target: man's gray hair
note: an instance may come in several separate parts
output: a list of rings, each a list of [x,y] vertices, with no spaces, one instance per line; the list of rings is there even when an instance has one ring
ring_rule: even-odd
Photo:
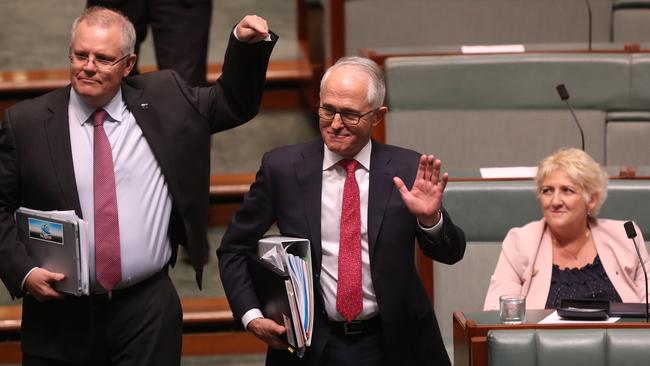
[[[384,76],[383,72],[377,64],[368,58],[354,56],[352,57],[345,57],[340,59],[326,71],[321,80],[320,87],[320,93],[322,94],[325,83],[333,71],[341,67],[350,67],[364,73],[368,76],[369,84],[368,82],[367,101],[371,108],[375,109],[381,107],[383,104],[386,92]]]
[[[122,55],[130,54],[134,53],[136,37],[134,26],[128,18],[118,11],[98,6],[88,8],[78,17],[74,21],[71,30],[70,50],[75,38],[76,31],[80,23],[84,21],[89,25],[107,28],[115,24],[117,24],[122,30],[122,43],[121,47]]]

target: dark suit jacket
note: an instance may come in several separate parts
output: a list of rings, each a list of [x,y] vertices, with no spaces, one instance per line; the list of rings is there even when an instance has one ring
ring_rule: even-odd
[[[368,229],[371,273],[383,327],[384,349],[388,364],[421,365],[443,365],[449,363],[432,307],[420,281],[414,265],[414,242],[416,237],[425,254],[439,261],[450,264],[462,259],[465,248],[465,240],[463,231],[454,225],[449,215],[443,209],[444,223],[439,243],[432,241],[419,229],[416,218],[409,212],[391,178],[399,175],[410,188],[414,180],[420,155],[416,152],[373,141],[370,166]],[[328,319],[325,312],[319,278],[322,258],[320,221],[323,142],[319,141],[280,148],[265,155],[256,179],[242,206],[234,216],[218,251],[221,276],[235,319],[240,319],[245,312],[260,305],[247,270],[245,252],[253,247],[275,221],[282,235],[308,238],[311,242],[316,300],[314,339],[303,360],[285,351],[269,351],[268,364],[283,365],[299,364],[308,365],[316,364],[327,340],[328,330]]]
[[[275,42],[262,42],[251,45],[238,42],[232,35],[225,57],[222,77],[215,86],[208,88],[189,88],[174,71],[161,71],[126,79],[122,84],[123,98],[142,130],[160,166],[173,201],[170,229],[173,253],[172,264],[179,244],[187,246],[198,283],[201,287],[203,262],[208,251],[207,234],[210,134],[242,124],[256,115],[261,98],[269,56]],[[24,245],[16,239],[16,230],[13,213],[20,206],[43,210],[75,210],[78,216],[82,215],[76,187],[69,132],[68,106],[70,86],[19,104],[9,109],[0,127],[0,276],[13,297],[23,296],[21,282],[29,270],[36,265],[26,252]],[[88,297],[69,297],[62,301],[38,302],[27,294],[23,302],[22,347],[24,352],[39,356],[73,361],[85,358],[92,342],[92,308]]]

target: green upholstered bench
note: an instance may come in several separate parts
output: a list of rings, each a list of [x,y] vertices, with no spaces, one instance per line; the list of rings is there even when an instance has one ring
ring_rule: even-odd
[[[532,329],[524,330],[491,330],[487,335],[488,351],[488,365],[495,366],[523,365],[530,366],[554,366],[558,365],[587,366],[617,366],[648,365],[650,361],[650,329],[606,329],[536,330]]]
[[[650,1],[646,0],[614,0],[612,8],[612,40],[620,42],[645,42],[650,41]]]
[[[588,13],[584,1],[548,0],[523,1],[519,0],[355,0],[328,0],[332,7],[343,8],[343,19],[333,19],[338,14],[326,7],[331,28],[340,23],[343,34],[334,34],[334,29],[330,29],[330,48],[335,49],[337,44],[344,44],[344,54],[355,55],[363,48],[391,47],[420,47],[491,44],[580,42],[586,48],[588,37]],[[593,41],[610,41],[611,13],[611,0],[590,0],[593,13]]]
[[[608,165],[650,165],[650,146],[641,142],[650,140],[650,120],[638,118],[650,111],[650,54],[573,53],[548,53],[544,54],[526,54],[402,57],[388,58],[385,63],[389,112],[386,121],[386,142],[438,155],[448,170],[498,166],[536,165],[538,160],[561,147],[569,146],[580,147],[580,135],[565,104],[556,93],[555,86],[564,82],[571,95],[571,101],[585,133],[585,150],[601,163]],[[626,120],[621,111],[639,113],[634,121]],[[634,136],[633,144],[625,141],[629,136]]]

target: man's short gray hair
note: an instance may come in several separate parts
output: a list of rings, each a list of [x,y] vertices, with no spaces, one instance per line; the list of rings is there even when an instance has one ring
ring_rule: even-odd
[[[85,9],[83,13],[74,20],[71,30],[70,50],[73,44],[77,28],[81,22],[85,21],[88,25],[99,26],[106,29],[116,23],[122,30],[122,43],[121,47],[122,55],[130,54],[134,53],[136,37],[134,26],[128,18],[118,11],[98,6],[94,6]]]
[[[340,59],[326,71],[321,80],[320,87],[320,93],[322,94],[325,83],[333,71],[341,67],[350,67],[364,73],[368,76],[369,84],[368,82],[367,101],[371,108],[375,109],[381,107],[383,104],[386,92],[384,76],[383,72],[375,62],[367,58],[354,56],[355,57],[345,57]]]

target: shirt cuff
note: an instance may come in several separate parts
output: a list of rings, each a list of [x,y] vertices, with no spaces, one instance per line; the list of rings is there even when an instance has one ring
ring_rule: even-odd
[[[444,222],[444,217],[440,211],[440,220],[433,227],[427,228],[423,227],[418,220],[418,226],[423,230],[425,234],[431,238],[433,238],[437,236],[440,232],[442,228],[443,220]]]
[[[246,330],[248,325],[252,320],[259,318],[263,318],[263,315],[260,309],[256,308],[254,308],[249,310],[243,315],[241,320],[243,325]]]
[[[24,277],[21,283],[21,289],[26,292],[26,290],[24,286],[27,278],[35,269],[39,268],[40,267],[35,267],[28,271],[28,272]]]

